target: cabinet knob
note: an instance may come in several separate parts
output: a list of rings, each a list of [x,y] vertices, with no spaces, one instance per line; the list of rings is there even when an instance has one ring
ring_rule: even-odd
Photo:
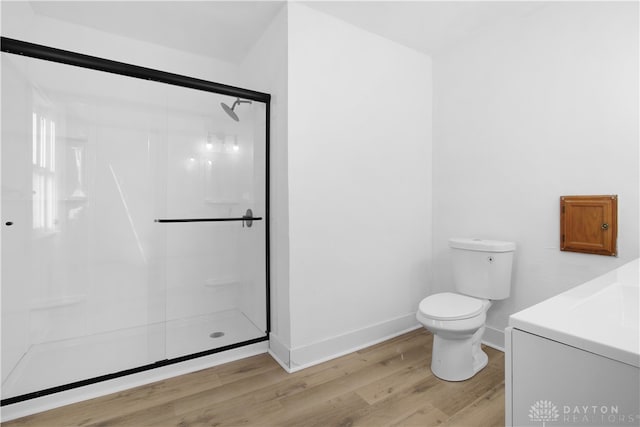
[[[603,230],[607,230],[609,228],[609,224],[608,223],[604,223],[601,225],[601,229]]]

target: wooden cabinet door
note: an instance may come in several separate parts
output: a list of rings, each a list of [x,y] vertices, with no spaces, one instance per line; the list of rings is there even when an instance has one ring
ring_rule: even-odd
[[[617,224],[617,195],[607,195],[605,196],[562,196],[560,201],[561,205],[561,250],[595,254],[616,256]]]

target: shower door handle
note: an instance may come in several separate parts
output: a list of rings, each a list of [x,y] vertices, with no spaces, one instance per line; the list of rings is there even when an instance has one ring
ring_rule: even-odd
[[[154,219],[154,222],[159,223],[177,223],[200,222],[226,222],[241,221],[245,222],[254,221],[258,221],[264,219],[261,217],[256,217],[242,216],[244,217],[232,218],[164,218]]]
[[[177,223],[200,222],[226,222],[241,221],[244,228],[245,225],[250,228],[252,225],[253,221],[258,221],[264,219],[261,217],[254,217],[251,209],[248,209],[246,213],[241,217],[212,218],[159,218],[154,220],[154,222],[159,223]]]

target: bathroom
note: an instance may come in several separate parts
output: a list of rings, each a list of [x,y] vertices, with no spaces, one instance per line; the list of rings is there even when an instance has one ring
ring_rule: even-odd
[[[2,2],[2,36],[249,89],[271,94],[270,161],[270,351],[287,370],[296,371],[417,327],[415,312],[420,300],[430,294],[451,290],[449,237],[474,237],[517,242],[510,297],[493,305],[487,316],[484,343],[503,350],[508,316],[639,257],[638,46],[638,4],[634,2],[309,2],[266,2],[244,9],[230,2],[158,3],[68,3]],[[570,194],[618,194],[618,254],[616,258],[559,251],[559,196]],[[201,34],[184,34],[184,24]]]

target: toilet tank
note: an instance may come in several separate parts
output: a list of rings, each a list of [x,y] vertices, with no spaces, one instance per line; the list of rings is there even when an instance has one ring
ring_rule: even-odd
[[[452,251],[452,262],[454,283],[456,290],[460,293],[478,298],[494,300],[507,299],[510,294],[513,254],[516,247],[514,242],[465,238],[451,238],[448,243]]]

